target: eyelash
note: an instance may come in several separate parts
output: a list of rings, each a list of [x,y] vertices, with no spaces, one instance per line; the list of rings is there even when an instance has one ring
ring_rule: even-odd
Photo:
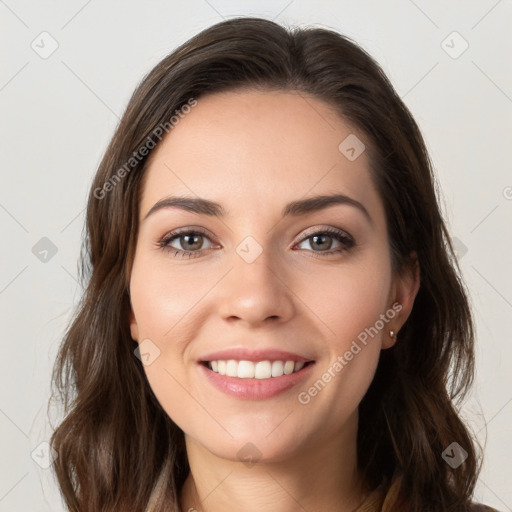
[[[190,230],[184,229],[174,231],[166,235],[156,243],[159,248],[170,253],[174,252],[174,257],[185,258],[185,257],[192,258],[196,257],[201,254],[204,250],[193,251],[178,249],[169,246],[170,243],[182,235],[201,235],[209,238],[206,232],[199,229]],[[327,251],[311,251],[314,257],[321,257],[338,253],[342,253],[352,248],[355,244],[353,239],[342,231],[334,228],[326,228],[314,232],[301,239],[298,243],[301,243],[315,236],[322,235],[327,235],[331,236],[341,243],[341,247]]]

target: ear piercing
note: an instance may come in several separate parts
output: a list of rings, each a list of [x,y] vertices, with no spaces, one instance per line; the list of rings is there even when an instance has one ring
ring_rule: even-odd
[[[390,330],[389,333],[389,334],[391,338],[395,338],[396,336],[396,334],[394,330]]]

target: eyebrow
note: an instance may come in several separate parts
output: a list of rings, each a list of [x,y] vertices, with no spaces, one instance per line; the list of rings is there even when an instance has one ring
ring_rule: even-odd
[[[330,195],[320,195],[300,200],[293,201],[287,204],[282,211],[282,217],[294,216],[298,216],[322,210],[335,205],[346,205],[354,207],[364,214],[368,221],[372,224],[372,219],[364,205],[358,201],[350,197],[343,194],[332,194]],[[201,198],[170,196],[159,201],[148,211],[143,220],[145,220],[151,215],[160,210],[173,207],[200,214],[218,217],[219,218],[225,217],[229,212],[225,210],[221,204],[207,199]]]

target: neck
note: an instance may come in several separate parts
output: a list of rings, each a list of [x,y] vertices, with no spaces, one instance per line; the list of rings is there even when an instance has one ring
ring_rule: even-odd
[[[362,481],[357,469],[356,439],[357,435],[357,414],[345,425],[343,433],[337,432],[329,437],[318,435],[316,440],[302,446],[299,453],[280,461],[260,461],[253,465],[218,457],[189,436],[185,437],[190,468],[190,472],[181,492],[181,511],[186,512],[232,512],[242,510],[246,512],[295,512],[299,510],[321,510],[325,512],[354,512],[369,492]]]

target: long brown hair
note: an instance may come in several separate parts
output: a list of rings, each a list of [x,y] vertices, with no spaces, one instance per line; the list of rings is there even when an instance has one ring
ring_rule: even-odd
[[[169,119],[188,104],[210,93],[236,89],[295,90],[327,102],[342,118],[365,134],[373,179],[384,203],[394,270],[401,272],[409,266],[411,252],[416,252],[421,273],[421,285],[412,311],[392,348],[382,351],[375,378],[359,407],[358,466],[371,489],[383,484],[387,490],[386,510],[400,510],[400,500],[405,501],[409,512],[467,511],[480,467],[475,442],[459,416],[457,407],[472,383],[474,365],[472,317],[449,235],[438,205],[438,190],[427,151],[416,122],[377,63],[353,41],[333,31],[319,28],[285,28],[268,20],[247,17],[225,20],[199,33],[162,60],[141,82],[131,99],[95,175],[89,196],[81,267],[85,291],[75,315],[66,332],[54,369],[53,382],[64,405],[65,416],[50,440],[58,456],[53,466],[65,501],[70,511],[144,511],[158,477],[166,469],[169,478],[159,492],[154,511],[179,510],[179,491],[189,471],[182,430],[166,415],[150,388],[129,331],[130,298],[128,285],[138,230],[138,212],[143,176],[151,149],[142,156],[141,147],[159,144],[161,127],[169,128]],[[455,441],[469,454],[465,462],[454,470],[442,457],[442,452]]]

